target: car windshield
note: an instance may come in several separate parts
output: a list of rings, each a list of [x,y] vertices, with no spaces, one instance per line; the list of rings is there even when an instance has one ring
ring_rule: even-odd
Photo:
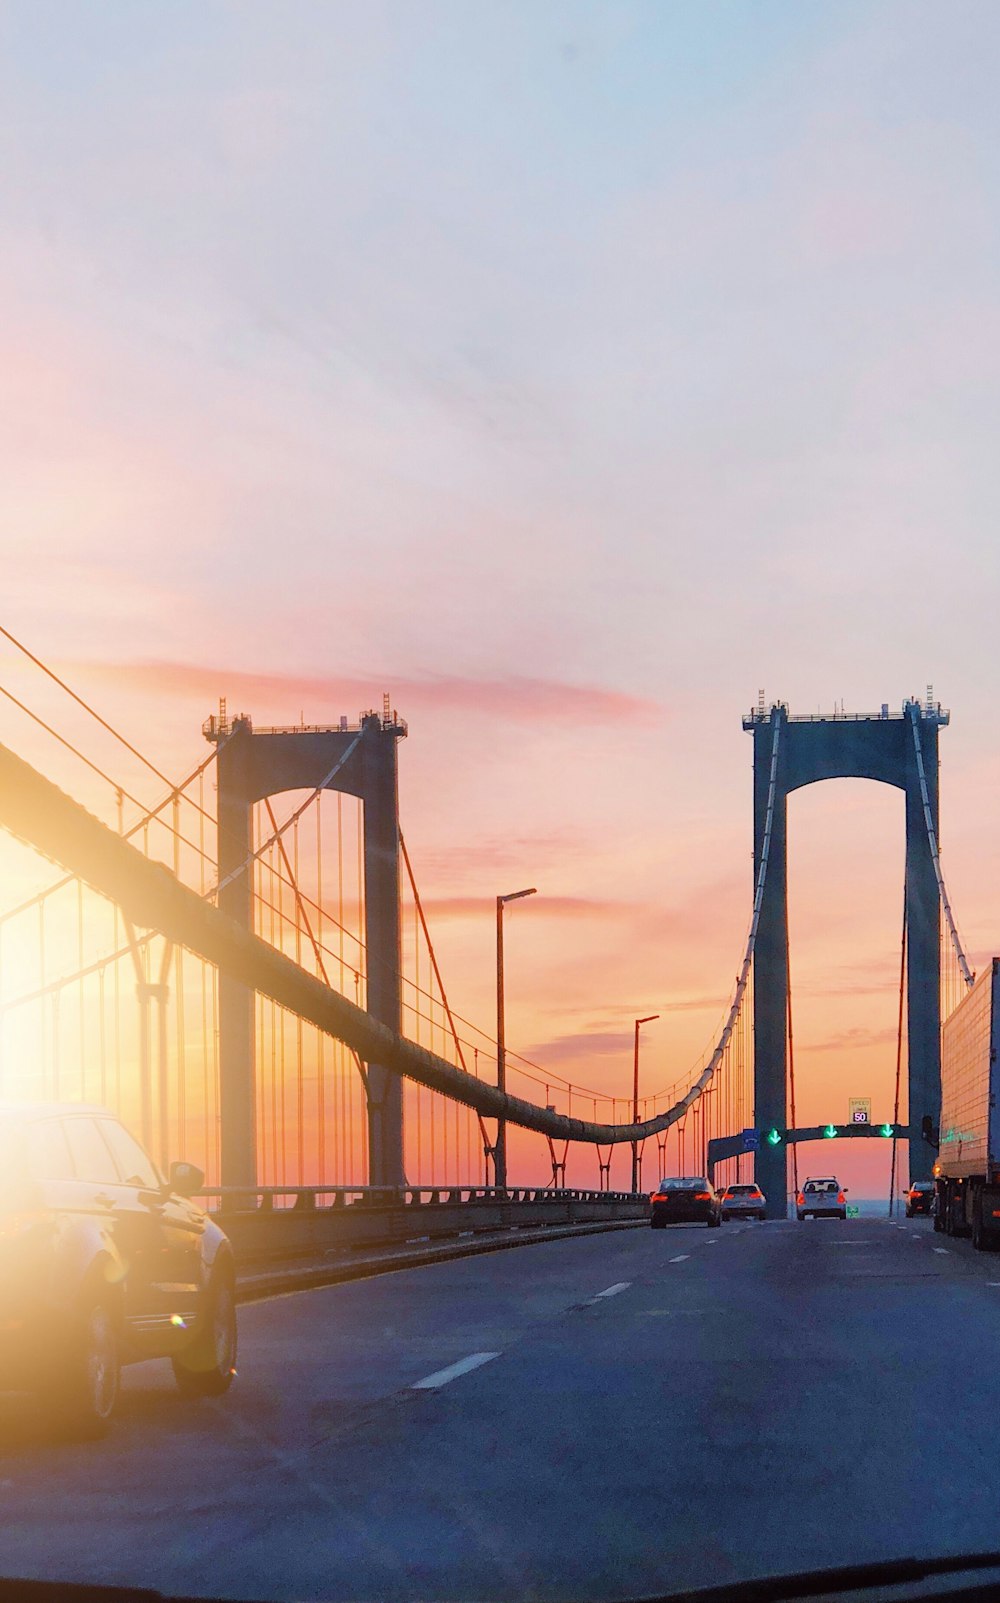
[[[1000,853],[992,848],[1000,763],[1000,0],[2,0],[0,31],[0,1580],[122,1588],[130,1595],[286,1603],[610,1603],[780,1585],[780,1576],[1000,1547],[996,1462],[1000,1265]]]

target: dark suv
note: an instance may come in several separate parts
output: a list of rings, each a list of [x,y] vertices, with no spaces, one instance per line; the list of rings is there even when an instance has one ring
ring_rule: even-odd
[[[235,1262],[227,1237],[191,1199],[204,1187],[204,1173],[192,1164],[174,1163],[166,1184],[148,1155],[116,1118],[104,1109],[80,1104],[0,1105],[0,1388],[37,1391],[70,1427],[94,1435],[107,1427],[118,1399],[120,1365],[153,1357],[170,1357],[182,1394],[219,1395],[227,1389],[236,1370]]]

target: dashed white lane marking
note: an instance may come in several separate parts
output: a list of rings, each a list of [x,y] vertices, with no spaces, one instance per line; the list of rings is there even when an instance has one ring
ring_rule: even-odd
[[[932,1249],[935,1253],[942,1254],[948,1254],[950,1250],[942,1247],[935,1247]]]
[[[598,1293],[588,1301],[591,1305],[619,1294],[630,1287],[631,1282],[622,1282],[613,1285]]]
[[[672,1264],[677,1264],[687,1260],[690,1255],[688,1254],[682,1254],[667,1261]]]
[[[414,1383],[410,1389],[436,1389],[500,1356],[500,1352],[485,1352],[471,1355]]]

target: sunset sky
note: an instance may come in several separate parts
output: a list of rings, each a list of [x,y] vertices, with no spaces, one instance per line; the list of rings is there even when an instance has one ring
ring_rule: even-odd
[[[167,772],[186,772],[205,754],[199,726],[221,696],[262,723],[321,722],[391,698],[411,730],[401,752],[401,816],[455,1004],[492,1030],[494,895],[532,884],[540,893],[508,914],[509,1042],[574,1081],[627,1093],[635,1014],[660,1012],[643,1037],[647,1089],[675,1082],[710,1041],[731,994],[751,905],[751,743],[739,722],[761,689],[796,712],[893,708],[932,685],[954,720],[941,737],[943,852],[953,903],[975,964],[1000,947],[1000,734],[997,681],[1000,346],[1000,8],[976,3],[585,3],[229,3],[79,7],[14,0],[0,8],[2,622],[85,691]],[[794,795],[789,808],[792,953],[800,1122],[846,1118],[848,1095],[872,1095],[877,1118],[891,1115],[903,862],[902,793],[842,780]],[[802,1156],[873,1196],[887,1186],[885,1155],[856,1145]],[[57,755],[7,707],[0,738],[58,775]],[[5,647],[0,681],[29,682]]]

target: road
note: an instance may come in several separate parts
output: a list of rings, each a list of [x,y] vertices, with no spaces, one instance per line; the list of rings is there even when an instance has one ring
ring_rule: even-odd
[[[828,1563],[996,1546],[1000,1519],[995,1378],[1000,1348],[1000,1260],[933,1234],[929,1223],[864,1219],[625,1232],[554,1242],[275,1299],[242,1310],[240,1377],[227,1399],[182,1405],[164,1364],[128,1371],[122,1415],[108,1440],[86,1446],[52,1439],[23,1399],[0,1399],[0,1573],[107,1581],[256,1599],[608,1599]]]

